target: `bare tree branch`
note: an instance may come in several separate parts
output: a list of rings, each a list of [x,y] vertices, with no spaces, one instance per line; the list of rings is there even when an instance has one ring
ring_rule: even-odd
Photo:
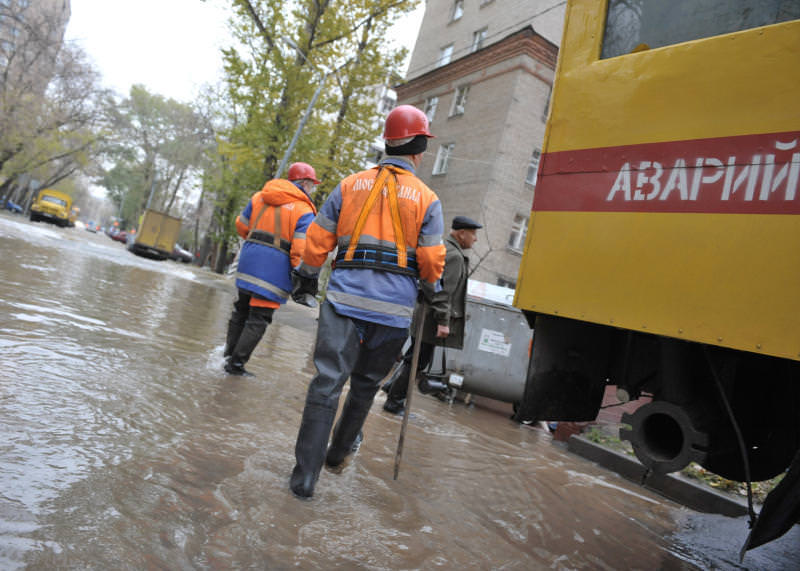
[[[350,36],[361,28],[362,26],[370,24],[373,19],[382,14],[387,12],[395,7],[405,4],[408,0],[398,0],[394,2],[380,7],[371,13],[352,28],[337,36],[325,40],[311,46],[314,49],[337,41]]]
[[[238,3],[242,5],[249,13],[254,23],[261,33],[267,44],[268,48],[268,52],[274,49],[274,41],[271,35],[264,25],[254,8],[250,0],[238,0]]]
[[[479,268],[482,263],[494,250],[490,245],[488,250],[481,256],[468,273],[468,277],[472,276],[473,273]]]

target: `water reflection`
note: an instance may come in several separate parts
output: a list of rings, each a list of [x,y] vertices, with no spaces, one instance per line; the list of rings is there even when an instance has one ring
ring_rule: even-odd
[[[689,512],[554,446],[548,435],[516,424],[489,411],[415,397],[398,481],[391,480],[400,419],[380,412],[380,398],[365,428],[366,438],[357,460],[340,475],[323,472],[313,502],[299,502],[286,491],[307,383],[313,372],[310,353],[314,342],[315,312],[295,305],[280,310],[250,362],[253,378],[230,377],[222,373],[222,345],[233,296],[228,280],[177,264],[139,259],[103,236],[69,229],[58,231],[0,216],[0,452],[0,568],[160,569],[299,568],[504,568],[515,569],[728,568],[746,530],[743,520],[730,520],[720,535],[717,520]],[[770,559],[748,558],[751,568],[792,568],[797,555],[770,548]]]

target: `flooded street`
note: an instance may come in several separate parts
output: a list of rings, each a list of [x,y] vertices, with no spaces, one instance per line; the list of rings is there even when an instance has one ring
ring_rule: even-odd
[[[401,419],[382,412],[383,393],[379,393],[365,428],[365,441],[355,461],[338,476],[323,470],[312,502],[299,502],[287,490],[306,386],[314,371],[310,360],[317,312],[291,303],[279,311],[248,366],[255,378],[230,377],[222,372],[222,348],[234,293],[233,281],[189,265],[138,258],[104,235],[48,225],[1,213],[0,226],[0,569],[410,569],[800,569],[800,535],[796,527],[779,541],[750,552],[740,566],[737,555],[747,533],[746,520],[699,514],[673,503],[567,451],[544,432],[516,424],[495,412],[415,395],[398,481],[391,479]]]

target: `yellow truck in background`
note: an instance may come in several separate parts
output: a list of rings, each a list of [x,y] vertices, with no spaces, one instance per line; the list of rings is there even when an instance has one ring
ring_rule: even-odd
[[[143,214],[137,231],[128,245],[128,249],[135,254],[152,259],[161,260],[169,258],[173,251],[181,229],[181,219],[153,210],[146,210]]]
[[[30,208],[30,220],[34,222],[39,221],[46,221],[62,227],[66,227],[75,224],[71,219],[72,209],[72,199],[67,193],[52,189],[42,189],[38,193]]]

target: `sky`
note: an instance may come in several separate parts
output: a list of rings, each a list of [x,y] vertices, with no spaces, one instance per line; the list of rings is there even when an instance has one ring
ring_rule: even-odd
[[[214,83],[223,75],[219,49],[229,44],[224,0],[75,0],[71,0],[71,15],[65,38],[80,44],[103,76],[102,84],[126,96],[132,84],[143,84],[150,92],[185,102],[191,101],[204,83]],[[424,2],[419,7],[395,26],[393,40],[411,50],[417,35],[424,10]]]

